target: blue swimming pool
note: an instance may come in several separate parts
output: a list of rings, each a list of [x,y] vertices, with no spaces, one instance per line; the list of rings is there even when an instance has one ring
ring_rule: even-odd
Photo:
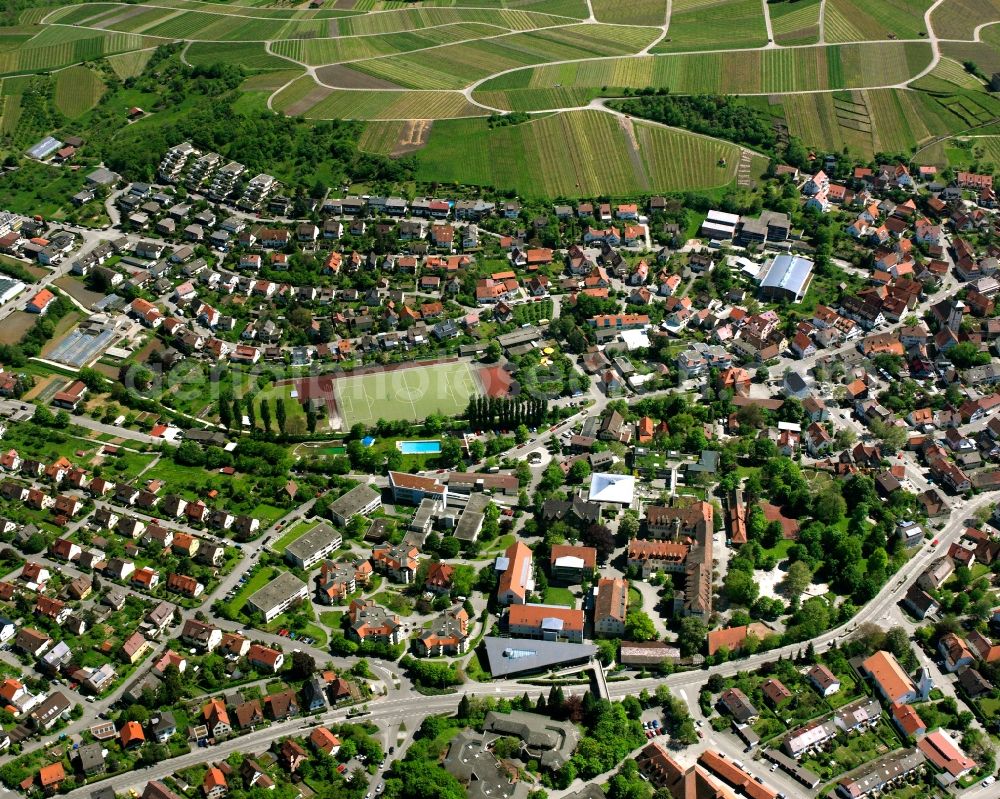
[[[441,452],[441,442],[438,440],[427,440],[423,441],[397,441],[397,446],[401,453],[406,455],[425,454],[436,454]]]

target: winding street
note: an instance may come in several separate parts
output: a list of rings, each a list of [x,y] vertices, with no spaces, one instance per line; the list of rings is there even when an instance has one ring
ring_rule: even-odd
[[[938,534],[939,546],[927,544],[898,571],[873,600],[863,608],[847,623],[825,633],[812,641],[815,651],[821,653],[863,624],[885,622],[905,593],[911,581],[957,538],[977,511],[996,502],[998,491],[980,495],[972,502],[957,501],[947,526]],[[180,769],[212,759],[220,759],[235,751],[260,752],[281,737],[301,732],[316,722],[331,723],[347,720],[347,709],[340,709],[315,716],[274,723],[245,735],[230,739],[207,749],[195,749],[189,754],[160,763],[148,769],[119,775],[101,783],[121,794],[133,788],[139,792],[148,780],[165,778]],[[363,717],[388,729],[403,719],[409,731],[414,731],[426,715],[452,712],[461,694],[512,698],[527,692],[531,696],[545,689],[514,681],[498,681],[485,684],[465,683],[452,695],[425,696],[409,691],[405,679],[399,678],[404,689],[371,700],[367,705],[371,713]],[[698,694],[708,675],[705,670],[693,670],[659,678],[632,679],[609,683],[608,689],[613,700],[635,695],[643,689],[653,691],[664,684],[687,702],[695,718],[700,718],[697,702]],[[805,647],[803,643],[786,646],[712,667],[712,673],[728,676],[757,669],[766,662],[796,656]],[[88,797],[93,790],[93,785],[75,790],[66,795],[74,799]],[[329,659],[323,652],[309,652],[324,662]],[[570,693],[580,693],[584,688],[571,688]],[[388,667],[380,660],[372,666]],[[774,783],[777,776],[769,774],[768,779]],[[252,637],[260,637],[255,630]]]

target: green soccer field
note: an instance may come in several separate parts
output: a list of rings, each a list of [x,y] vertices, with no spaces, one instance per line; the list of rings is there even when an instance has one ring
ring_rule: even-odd
[[[453,362],[340,378],[334,381],[334,392],[343,430],[357,423],[372,425],[380,419],[391,420],[421,420],[434,413],[450,416],[458,415],[465,411],[471,396],[481,393],[481,387],[470,366],[464,362]]]

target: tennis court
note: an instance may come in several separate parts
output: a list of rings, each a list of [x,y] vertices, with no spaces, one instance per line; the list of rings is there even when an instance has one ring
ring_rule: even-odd
[[[421,420],[434,413],[450,416],[461,414],[466,410],[470,397],[483,392],[471,365],[465,362],[450,362],[393,370],[380,370],[361,375],[339,377],[333,381],[333,391],[338,415],[344,430],[359,422],[371,426],[380,419],[391,420]]]

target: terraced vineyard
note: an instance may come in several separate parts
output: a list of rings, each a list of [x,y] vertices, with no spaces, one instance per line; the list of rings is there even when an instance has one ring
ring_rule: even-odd
[[[62,113],[71,118],[77,117],[89,110],[96,104],[105,90],[105,84],[93,70],[83,66],[72,66],[60,72],[56,80],[55,101],[56,106]]]
[[[767,42],[767,36],[760,0],[674,0],[668,35],[652,52],[673,52],[693,50],[737,49],[747,47],[761,47]],[[725,31],[725,36],[720,36],[720,31]]]
[[[545,110],[537,104],[546,97],[535,90],[555,87],[604,91],[604,87],[613,87],[617,90],[663,87],[681,93],[763,94],[863,88],[871,84],[869,58],[878,60],[880,85],[891,85],[902,82],[925,67],[931,60],[930,46],[916,42],[900,43],[887,42],[868,45],[861,44],[787,49],[752,50],[597,60],[524,69],[484,82],[473,96],[476,100],[485,97],[506,110]]]
[[[293,62],[267,52],[265,44],[260,42],[234,43],[216,43],[192,42],[185,51],[184,58],[189,64],[205,66],[215,63],[225,63],[238,64],[255,71],[283,70],[296,66]]]
[[[971,40],[977,27],[1000,19],[1000,0],[948,0],[948,2],[938,7],[932,15],[931,20],[936,35],[945,39],[962,39]]]
[[[784,46],[817,43],[819,35],[819,22],[821,10],[820,0],[784,0],[786,1],[768,3],[768,10],[771,19],[775,42]]]
[[[520,125],[491,129],[481,120],[437,122],[420,156],[420,176],[430,179],[466,181],[513,189],[527,196],[587,196],[601,190],[620,196],[658,188],[665,190],[724,185],[733,180],[740,150],[734,145],[645,123],[634,123],[632,132],[620,118],[596,111],[579,111],[547,116]]]
[[[593,8],[595,17],[600,22],[609,23],[639,25],[663,25],[666,19],[667,5],[666,0],[636,0],[626,3],[615,0],[592,0],[591,4]]]
[[[830,42],[863,41],[891,38],[914,39],[927,32],[922,17],[931,4],[931,0],[884,0],[878,3],[870,3],[865,0],[826,0],[826,39]]]
[[[316,8],[277,5],[274,0],[141,0],[135,3],[97,2],[28,10],[14,27],[0,29],[1,131],[19,131],[24,114],[24,76],[47,75],[54,103],[67,117],[82,115],[100,98],[104,83],[139,76],[160,44],[180,42],[183,61],[190,65],[236,64],[247,72],[239,109],[270,111],[311,120],[343,118],[376,122],[362,136],[363,147],[382,154],[420,153],[423,173],[439,179],[486,181],[521,189],[534,180],[542,191],[610,187],[720,186],[732,180],[738,154],[731,145],[639,123],[625,125],[597,101],[643,90],[740,95],[810,146],[874,155],[878,151],[903,152],[994,119],[1000,103],[986,93],[969,62],[988,75],[1000,71],[1000,24],[1000,0],[943,0],[928,21],[924,18],[933,0],[773,0],[636,0],[632,3],[592,0],[334,0]],[[510,127],[490,127],[482,117],[514,110],[540,114],[540,119]],[[521,157],[535,172],[512,166]]]

